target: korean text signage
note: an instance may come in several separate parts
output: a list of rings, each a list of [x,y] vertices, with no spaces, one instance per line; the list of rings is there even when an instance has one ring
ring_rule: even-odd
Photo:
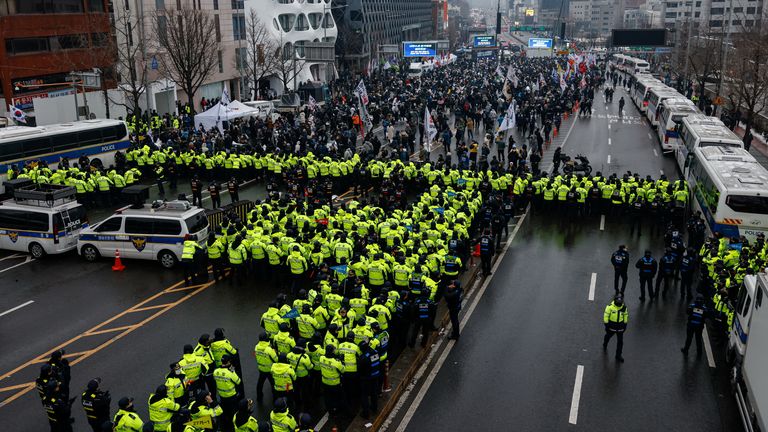
[[[479,36],[474,36],[474,47],[478,48],[483,47],[496,47],[496,40],[495,36],[491,35],[481,35]]]
[[[437,42],[431,41],[433,42],[403,42],[403,53],[404,57],[435,57],[437,54]]]
[[[551,49],[552,47],[552,39],[538,38],[530,38],[528,42],[528,47],[531,48],[544,48]]]

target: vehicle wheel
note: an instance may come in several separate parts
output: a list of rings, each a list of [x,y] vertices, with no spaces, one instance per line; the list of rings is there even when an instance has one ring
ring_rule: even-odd
[[[46,254],[44,249],[43,248],[40,244],[35,242],[35,243],[30,244],[29,249],[29,251],[33,258],[38,259],[42,258]]]
[[[164,268],[169,269],[175,267],[178,261],[175,255],[171,251],[163,250],[158,255],[158,259],[161,264]]]
[[[81,250],[81,256],[88,262],[95,262],[100,256],[99,252],[94,246],[90,245],[85,245]]]

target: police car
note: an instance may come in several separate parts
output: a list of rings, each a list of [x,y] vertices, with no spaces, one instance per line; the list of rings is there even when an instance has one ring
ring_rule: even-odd
[[[82,231],[77,244],[77,252],[87,261],[92,262],[102,257],[114,257],[117,250],[122,258],[133,259],[158,260],[164,268],[172,268],[181,260],[184,239],[188,236],[202,244],[206,242],[209,230],[209,223],[204,209],[192,206],[188,201],[177,200],[167,202],[157,201],[151,204],[136,204],[119,209],[112,216],[97,224]]]
[[[4,182],[7,190],[14,198],[0,202],[0,249],[30,253],[36,259],[49,254],[61,254],[74,249],[77,244],[77,239],[82,229],[88,227],[85,208],[75,200],[76,190],[72,187],[44,184],[35,186],[29,178]]]

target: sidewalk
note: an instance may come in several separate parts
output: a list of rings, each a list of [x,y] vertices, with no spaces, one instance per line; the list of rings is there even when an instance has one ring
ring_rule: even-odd
[[[758,134],[756,134],[752,140],[751,147],[749,151],[757,160],[764,167],[768,168],[768,143],[766,142],[766,138]],[[735,128],[734,133],[742,139],[746,130],[740,124]]]

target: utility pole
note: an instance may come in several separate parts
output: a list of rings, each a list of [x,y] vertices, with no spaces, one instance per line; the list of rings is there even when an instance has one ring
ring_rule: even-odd
[[[717,97],[719,97],[724,83],[725,70],[726,66],[727,58],[727,54],[729,49],[731,32],[732,21],[733,5],[733,0],[730,0],[729,6],[726,35],[725,36],[724,45],[722,48],[723,53],[722,58],[722,62],[720,68],[720,77],[717,89]]]
[[[689,78],[690,47],[692,36],[693,27],[694,5],[694,0],[690,0],[690,14],[688,22],[688,26],[685,55],[685,61],[684,76],[686,81],[686,85]]]
[[[500,0],[498,0],[497,3],[496,26],[496,36],[495,36],[497,48],[497,64],[500,65],[501,59],[501,53],[498,47],[500,42],[501,28],[501,19],[500,4]]]

